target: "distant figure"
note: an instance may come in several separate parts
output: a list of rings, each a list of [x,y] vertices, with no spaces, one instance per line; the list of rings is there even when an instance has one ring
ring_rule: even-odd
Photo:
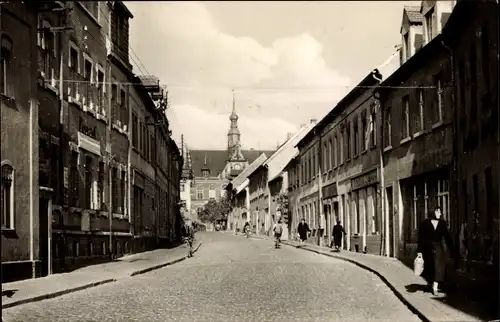
[[[299,224],[297,229],[301,242],[302,243],[303,243],[307,240],[307,236],[308,232],[311,232],[310,228],[309,228],[307,223],[306,223],[304,218],[303,217],[301,221]]]
[[[441,208],[436,205],[434,212],[430,213],[429,217],[423,221],[419,230],[417,256],[423,256],[424,262],[424,267],[423,276],[428,282],[432,288],[432,292],[434,295],[438,295],[438,283],[443,282],[444,281],[447,259],[445,247],[443,241],[444,240],[451,251],[453,247],[452,239],[448,229],[446,221],[441,218]]]
[[[195,234],[192,222],[190,221],[186,221],[183,228],[183,237],[184,241],[188,246],[188,257],[192,257],[194,252],[193,249],[194,234]]]
[[[280,246],[281,238],[283,230],[281,218],[280,218],[276,224],[274,225],[273,229],[275,240],[275,248],[279,248]]]
[[[341,244],[342,240],[342,234],[346,235],[346,233],[342,225],[340,220],[338,220],[336,225],[333,228],[332,234],[333,238],[333,244],[335,245],[336,251],[340,251]]]

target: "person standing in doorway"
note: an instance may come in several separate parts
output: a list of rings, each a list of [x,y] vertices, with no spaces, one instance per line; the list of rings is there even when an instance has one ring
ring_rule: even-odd
[[[338,220],[336,225],[333,228],[332,234],[333,238],[333,243],[337,252],[340,251],[342,240],[343,234],[346,235],[346,233],[342,225],[340,220]]]
[[[303,217],[301,221],[298,225],[297,231],[299,235],[301,243],[303,243],[307,240],[307,236],[309,232],[311,232],[310,228],[309,228],[307,223],[306,223],[304,218]]]
[[[440,206],[436,206],[433,212],[430,213],[429,217],[423,221],[419,230],[418,241],[417,255],[423,257],[424,261],[424,267],[423,276],[432,288],[432,292],[434,295],[438,295],[438,284],[444,281],[447,259],[446,249],[443,242],[443,238],[449,250],[453,250],[453,245],[451,236],[448,229],[446,221],[441,218],[442,215]]]

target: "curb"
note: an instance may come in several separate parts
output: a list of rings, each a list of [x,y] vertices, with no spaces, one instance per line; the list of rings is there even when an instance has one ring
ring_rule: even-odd
[[[112,279],[107,279],[77,287],[63,290],[52,293],[40,295],[32,298],[28,298],[13,302],[2,305],[2,309],[10,308],[16,306],[20,305],[55,298],[67,294],[79,291],[98,286],[109,283],[118,281],[121,278],[110,278]],[[129,275],[130,277],[142,274],[168,266],[185,260],[188,256],[183,256],[183,257],[158,265],[137,271],[136,271]],[[193,252],[197,252],[203,243],[201,241],[193,250]]]
[[[28,303],[40,301],[57,297],[70,293],[94,287],[116,281],[118,280],[113,278],[91,283],[81,286],[60,291],[52,293],[42,295],[13,302],[2,305],[2,309],[8,308]]]
[[[130,274],[130,277],[139,275],[155,270],[168,266],[172,265],[179,262],[184,261],[187,257],[188,256],[183,256],[183,257],[164,263],[151,267],[137,271],[134,272]],[[197,252],[200,247],[201,247],[202,243],[201,241],[196,248],[193,249],[193,253]]]
[[[407,306],[411,312],[417,315],[422,321],[427,322],[431,322],[428,318],[406,299],[403,294],[396,289],[387,279],[387,278],[380,273],[374,269],[355,260],[350,259],[332,254],[321,252],[321,251],[303,247],[298,247],[285,241],[282,243],[288,246],[307,251],[313,252],[322,255],[346,261],[364,269],[374,274],[380,278],[391,290],[401,302]]]

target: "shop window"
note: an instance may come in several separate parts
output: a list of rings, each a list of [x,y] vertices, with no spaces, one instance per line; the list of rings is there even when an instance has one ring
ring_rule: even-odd
[[[6,35],[2,35],[1,39],[1,43],[0,66],[0,93],[8,97],[14,97],[14,79],[15,81],[14,72],[14,68],[12,60],[13,56],[13,43],[10,37]]]
[[[3,164],[1,167],[2,177],[1,188],[2,216],[1,223],[2,229],[14,229],[14,179],[14,171],[13,167],[9,164]]]

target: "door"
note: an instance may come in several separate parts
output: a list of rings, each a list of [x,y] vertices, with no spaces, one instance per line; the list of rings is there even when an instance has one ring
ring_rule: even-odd
[[[39,248],[40,252],[41,272],[40,271],[41,277],[47,276],[49,273],[49,230],[49,218],[48,214],[49,204],[49,200],[45,198],[40,198],[39,203]]]
[[[387,211],[389,223],[389,230],[388,234],[389,234],[388,238],[389,242],[389,255],[390,257],[394,257],[394,216],[393,193],[393,188],[391,187],[387,187],[386,189],[387,207],[386,211]]]

